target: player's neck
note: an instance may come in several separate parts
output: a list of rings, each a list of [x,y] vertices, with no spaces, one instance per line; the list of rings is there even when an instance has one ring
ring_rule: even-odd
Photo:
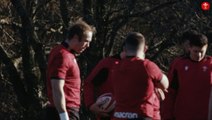
[[[145,54],[142,52],[136,52],[138,53],[130,52],[126,52],[126,56],[133,56],[137,57],[141,59],[145,59]]]
[[[71,46],[69,46],[70,42],[67,38],[64,42],[67,44],[67,48],[70,52],[71,49]]]
[[[136,56],[139,58],[144,60],[145,58],[145,54],[142,52],[139,53],[138,52]]]
[[[66,49],[76,56],[80,55],[73,49],[73,44],[70,43],[72,42],[66,39],[64,42]]]

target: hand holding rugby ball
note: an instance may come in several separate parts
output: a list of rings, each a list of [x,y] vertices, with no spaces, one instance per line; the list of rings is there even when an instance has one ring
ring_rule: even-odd
[[[105,93],[103,94],[97,98],[96,103],[99,107],[100,109],[104,110],[104,111],[109,113],[110,112],[115,108],[115,104],[116,102],[113,97],[111,93]]]

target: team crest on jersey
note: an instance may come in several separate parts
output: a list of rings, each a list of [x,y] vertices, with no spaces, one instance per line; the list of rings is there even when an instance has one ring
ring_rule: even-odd
[[[186,70],[184,71],[188,71],[189,67],[186,65],[184,69]]]
[[[203,72],[206,72],[208,68],[206,67],[208,66],[203,66],[202,68]]]

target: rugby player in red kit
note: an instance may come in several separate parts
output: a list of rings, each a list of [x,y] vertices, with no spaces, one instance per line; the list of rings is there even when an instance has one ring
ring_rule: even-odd
[[[99,104],[98,106],[95,102],[97,98],[98,97],[103,94],[106,93],[113,93],[112,83],[111,78],[111,71],[113,70],[113,66],[116,64],[118,64],[123,56],[123,52],[120,54],[119,54],[102,59],[95,67],[86,79],[84,85],[84,102],[87,108],[91,111],[97,115],[97,119],[100,120],[110,120],[110,114],[105,111],[99,108]]]
[[[200,34],[193,35],[189,41],[189,56],[178,59],[172,67],[173,67],[169,72],[168,77],[170,81],[170,86],[168,90],[173,92],[169,92],[167,97],[165,97],[170,99],[164,101],[164,105],[166,109],[163,114],[167,114],[169,115],[164,118],[164,120],[207,120],[208,118],[209,102],[210,90],[212,83],[212,59],[210,56],[206,56],[206,54],[208,43],[207,37],[205,35],[198,33]],[[170,103],[174,103],[175,104],[170,104]],[[171,96],[173,97],[168,97]]]
[[[113,120],[153,120],[154,114],[154,109],[155,99],[156,95],[154,90],[156,87],[160,88],[165,91],[168,87],[168,81],[167,77],[163,74],[156,64],[145,58],[145,54],[146,49],[145,40],[144,36],[140,33],[132,32],[127,37],[125,41],[125,46],[126,58],[122,59],[120,63],[115,66],[112,72],[112,79],[114,91],[115,101],[116,99],[116,105],[113,117]]]
[[[95,103],[96,99],[96,98],[105,93],[113,93],[112,83],[110,75],[111,75],[111,71],[113,70],[113,66],[119,63],[121,59],[125,58],[125,53],[123,50],[121,53],[116,55],[105,58],[98,63],[86,79],[85,81],[84,88],[84,102],[87,108],[97,115],[97,119],[100,120],[110,120],[112,114],[105,111],[99,108],[99,106]],[[155,105],[154,112],[154,120],[160,120],[160,110],[159,112],[160,106],[160,100],[163,99],[164,99],[164,95],[160,89],[156,87],[155,92],[155,102],[154,107]]]
[[[169,68],[169,72],[173,71],[175,69],[174,67],[176,62],[182,58],[190,57],[189,56],[189,41],[192,39],[193,35],[197,35],[198,33],[197,31],[193,30],[189,30],[183,33],[181,38],[178,43],[179,43],[179,47],[181,48],[182,52],[182,54],[178,57],[177,57],[172,61],[170,66]],[[168,93],[165,94],[166,98],[162,103],[161,106],[161,115],[162,119],[166,119],[165,120],[173,116],[173,110],[172,110],[174,106],[174,101],[172,100],[176,93],[174,92],[177,92],[170,89]],[[165,104],[170,104],[168,105]]]
[[[63,44],[55,46],[55,47],[51,50],[48,61],[47,76],[47,81],[48,99],[50,103],[47,107],[47,119],[50,120],[79,120],[80,96],[80,88],[81,82],[80,77],[80,73],[77,62],[75,58],[75,52],[79,54],[80,53],[84,51],[89,45],[92,39],[93,34],[94,30],[93,28],[83,21],[80,20],[72,26],[70,27],[66,40],[61,43]]]

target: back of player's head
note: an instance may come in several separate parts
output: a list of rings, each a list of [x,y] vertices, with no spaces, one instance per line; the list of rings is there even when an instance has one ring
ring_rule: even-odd
[[[202,47],[208,44],[208,38],[203,34],[200,33],[196,35],[192,35],[190,40],[190,44],[191,48],[193,46],[199,47]]]
[[[145,38],[141,33],[137,32],[130,32],[127,36],[125,40],[125,46],[126,50],[133,51],[137,51],[138,50],[140,45],[145,44]]]
[[[186,42],[191,40],[193,35],[197,35],[198,33],[198,32],[194,30],[191,30],[184,32],[182,36],[180,41],[179,42],[180,45],[184,44]]]
[[[85,32],[90,31],[91,32],[95,32],[95,28],[94,27],[89,25],[84,21],[80,19],[81,20],[79,20],[69,28],[67,38],[69,39],[73,37],[75,35],[76,35],[81,39],[79,39],[80,41],[83,36],[84,36]]]

